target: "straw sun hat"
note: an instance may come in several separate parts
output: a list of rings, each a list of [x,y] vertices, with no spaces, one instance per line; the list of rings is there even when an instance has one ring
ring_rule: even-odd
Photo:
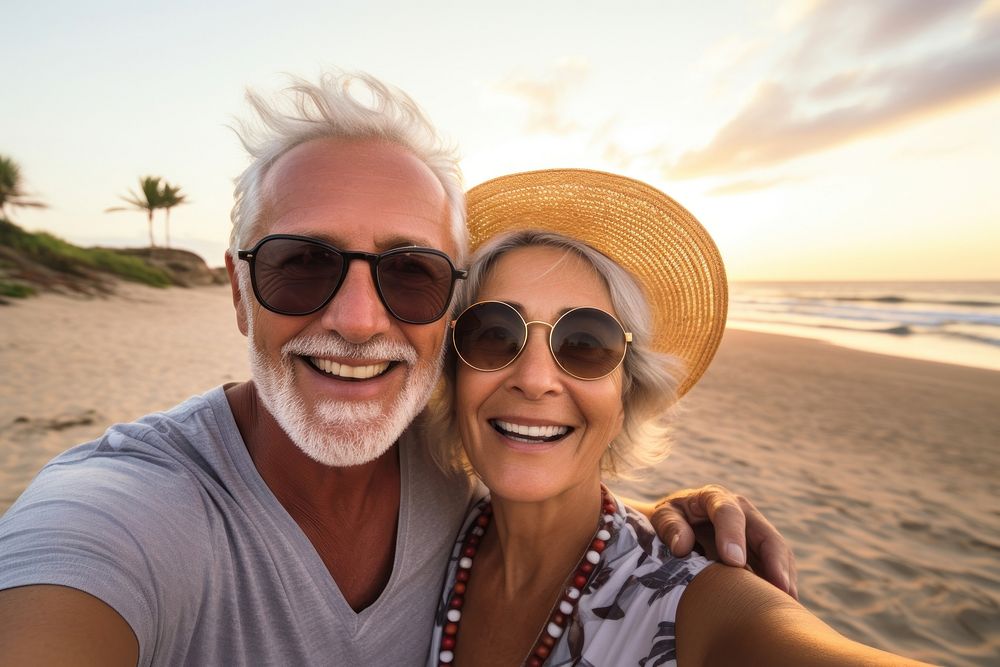
[[[664,193],[640,181],[609,173],[577,169],[558,169],[518,173],[497,178],[473,187],[467,194],[468,226],[472,250],[498,233],[523,229],[538,229],[572,236],[594,247],[634,274],[642,283],[654,315],[654,349],[677,356],[685,365],[686,373],[679,387],[679,396],[687,392],[705,372],[721,340],[727,313],[727,284],[720,253],[705,229],[688,211]]]

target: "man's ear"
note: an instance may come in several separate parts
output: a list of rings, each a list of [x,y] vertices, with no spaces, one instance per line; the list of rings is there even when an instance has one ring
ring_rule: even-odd
[[[248,333],[246,305],[243,300],[236,268],[232,255],[228,250],[225,254],[225,263],[230,282],[238,328],[245,337]]]

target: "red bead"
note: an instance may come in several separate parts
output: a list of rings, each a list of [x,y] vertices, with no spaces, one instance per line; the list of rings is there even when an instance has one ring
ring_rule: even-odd
[[[540,638],[524,664],[541,667],[549,656],[558,640],[545,630],[551,623],[564,631],[570,614],[566,614],[557,607],[546,622]],[[585,556],[574,571],[571,581],[573,587],[566,590],[561,599],[575,609],[579,600],[569,597],[570,592],[582,593],[595,567]],[[455,575],[456,581],[449,604],[450,609],[461,609],[464,604],[464,596],[470,576],[470,569],[458,567]],[[441,651],[452,651],[456,645],[459,622],[452,622],[445,625],[441,645]],[[475,556],[483,535],[475,534],[470,530],[465,537],[461,553],[463,557],[472,560]],[[602,484],[602,506],[605,514],[616,514],[617,506],[606,489]],[[475,523],[484,530],[491,524],[492,506],[486,505]],[[600,554],[605,550],[608,542],[595,537],[588,552],[594,551]],[[601,529],[610,531],[613,522],[607,521],[601,524]]]

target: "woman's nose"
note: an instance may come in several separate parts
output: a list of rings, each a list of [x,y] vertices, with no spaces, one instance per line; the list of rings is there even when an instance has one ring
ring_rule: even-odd
[[[545,396],[557,394],[562,391],[564,374],[554,359],[549,347],[549,333],[551,329],[546,326],[529,326],[525,347],[513,364],[508,382],[510,388],[523,394],[527,399],[536,400]]]

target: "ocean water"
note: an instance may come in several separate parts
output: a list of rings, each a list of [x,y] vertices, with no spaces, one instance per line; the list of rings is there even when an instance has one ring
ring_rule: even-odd
[[[855,349],[912,358],[1000,370],[1000,281],[982,282],[731,282],[728,327],[808,337]]]

